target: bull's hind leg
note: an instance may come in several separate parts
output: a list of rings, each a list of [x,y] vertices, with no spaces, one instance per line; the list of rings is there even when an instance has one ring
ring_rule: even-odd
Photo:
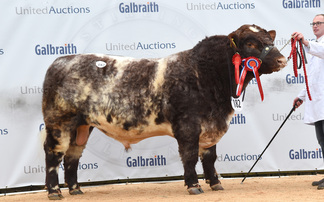
[[[177,124],[173,126],[174,133],[179,145],[179,153],[183,164],[184,170],[184,176],[185,184],[188,188],[188,192],[191,194],[197,194],[204,193],[200,186],[198,180],[197,174],[195,168],[198,160],[199,144],[199,140],[200,128],[198,125],[192,124],[188,121],[184,121],[178,120]]]
[[[69,193],[72,195],[83,194],[83,193],[80,189],[80,187],[77,180],[77,171],[79,163],[79,160],[81,156],[82,152],[85,147],[85,146],[70,145],[69,149],[66,154],[64,158],[65,183],[66,183],[69,189]]]
[[[200,151],[200,157],[201,159],[204,172],[205,180],[206,178],[206,183],[210,184],[211,189],[216,191],[219,190],[223,190],[223,187],[221,186],[221,182],[219,181],[217,173],[215,168],[214,165],[217,158],[216,151],[216,145],[213,146],[207,149],[202,149],[204,150]]]
[[[46,139],[44,145],[45,156],[46,168],[46,186],[48,191],[48,195],[49,199],[59,200],[59,199],[63,198],[59,186],[58,173],[59,169],[59,165],[61,162],[63,157],[69,146],[70,138],[69,133],[62,132],[60,129],[54,129],[50,127],[46,126]]]
[[[71,137],[71,143],[65,155],[64,159],[65,181],[69,189],[69,194],[74,195],[83,194],[78,183],[77,178],[77,172],[80,158],[84,149],[89,136],[93,128],[94,127],[85,126],[81,126],[74,133]],[[77,136],[83,140],[81,141],[76,141]]]

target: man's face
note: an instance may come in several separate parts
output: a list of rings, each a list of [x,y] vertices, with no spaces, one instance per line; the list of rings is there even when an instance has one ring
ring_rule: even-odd
[[[319,38],[324,35],[324,21],[324,17],[320,15],[321,16],[315,16],[314,20],[313,18],[313,23],[319,22],[323,22],[322,24],[317,25],[313,25],[313,32],[316,37]]]

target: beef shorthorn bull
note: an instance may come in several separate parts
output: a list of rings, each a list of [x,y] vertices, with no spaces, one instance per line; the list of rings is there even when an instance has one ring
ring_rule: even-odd
[[[238,52],[243,59],[252,56],[259,58],[265,47],[273,46],[276,31],[267,31],[255,25],[244,25],[227,36],[219,35],[207,37],[191,49],[158,59],[136,59],[128,57],[113,56],[100,54],[84,54],[64,56],[56,59],[48,69],[43,86],[44,91],[42,103],[42,109],[45,123],[46,139],[44,145],[46,157],[46,184],[50,200],[63,198],[59,187],[58,172],[60,163],[64,159],[65,182],[68,186],[71,195],[82,194],[77,179],[77,171],[79,160],[94,127],[123,144],[127,150],[131,145],[153,136],[169,135],[177,140],[180,155],[184,169],[184,179],[190,194],[198,194],[203,192],[199,184],[195,168],[199,156],[202,163],[205,178],[212,190],[223,190],[214,166],[216,158],[216,144],[227,131],[234,111],[231,105],[231,97],[237,97],[236,92],[237,85],[234,72],[234,66],[231,61],[234,54]],[[275,47],[262,57],[262,65],[258,71],[259,75],[266,74],[278,71],[286,65],[286,60]],[[253,72],[249,71],[243,84],[243,90],[253,77]]]

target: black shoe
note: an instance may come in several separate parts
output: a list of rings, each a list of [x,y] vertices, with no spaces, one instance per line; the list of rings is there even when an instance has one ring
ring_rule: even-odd
[[[317,188],[319,190],[324,189],[324,182],[320,184],[319,184]]]
[[[312,182],[312,186],[319,186],[321,184],[324,183],[324,177],[322,180],[318,181],[316,181]],[[324,188],[324,184],[323,184],[323,188]]]

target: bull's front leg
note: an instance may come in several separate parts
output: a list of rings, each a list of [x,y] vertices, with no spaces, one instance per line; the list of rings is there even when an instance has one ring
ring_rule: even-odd
[[[46,139],[44,145],[45,156],[46,170],[46,185],[48,192],[48,198],[51,199],[58,200],[62,198],[63,198],[59,185],[58,175],[59,167],[59,166],[66,151],[68,147],[69,142],[70,138],[63,135],[62,131],[58,129],[54,129],[47,127],[46,128]]]
[[[195,168],[198,160],[199,144],[199,135],[201,130],[198,124],[193,123],[187,120],[180,120],[178,119],[177,123],[173,125],[173,129],[176,140],[177,139],[179,147],[179,153],[183,164],[184,170],[184,175],[185,185],[187,185],[188,191],[191,194],[197,194],[204,193],[198,182],[197,174]]]
[[[206,180],[206,183],[210,184],[211,189],[216,191],[219,190],[223,190],[223,188],[220,181],[219,181],[217,173],[215,168],[214,165],[217,158],[216,149],[216,145],[213,146],[207,149],[201,149],[200,153],[201,153],[200,157],[201,159],[204,172],[204,176]]]

